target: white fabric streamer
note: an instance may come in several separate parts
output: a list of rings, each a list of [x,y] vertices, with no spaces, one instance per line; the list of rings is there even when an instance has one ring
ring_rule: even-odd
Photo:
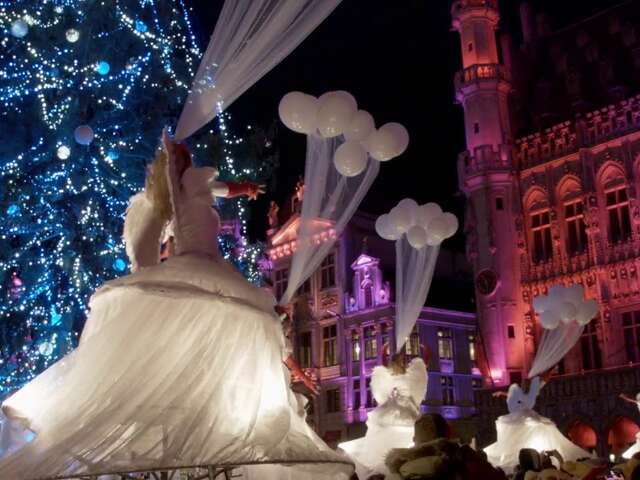
[[[343,136],[325,139],[315,135],[308,135],[305,169],[305,187],[296,248],[292,258],[287,289],[280,301],[281,304],[289,303],[298,289],[317,269],[328,254],[352,217],[378,174],[380,167],[379,162],[370,159],[364,172],[354,177],[344,177],[336,169],[333,163],[334,152],[343,141]]]
[[[190,136],[210,121],[220,112],[227,108],[243,93],[281,61],[307,37],[336,7],[342,0],[231,0],[225,2],[209,44],[194,80],[192,88],[177,125],[175,138],[182,140]]]
[[[420,249],[413,248],[409,243],[406,236],[402,235],[400,239],[396,240],[396,324],[396,349],[399,351],[405,343],[416,322],[422,308],[424,307],[431,284],[435,267],[440,249],[440,245],[432,246],[426,246]]]
[[[554,367],[574,346],[582,334],[584,327],[575,322],[563,323],[555,329],[551,330],[544,329],[540,343],[528,377],[532,378]]]

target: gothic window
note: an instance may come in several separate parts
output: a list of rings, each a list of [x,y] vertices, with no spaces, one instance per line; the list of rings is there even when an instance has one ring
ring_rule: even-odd
[[[625,346],[627,361],[631,363],[636,363],[640,362],[640,310],[638,311],[628,312],[622,313],[623,329],[623,334],[625,341]]]
[[[333,287],[336,285],[335,276],[335,254],[331,253],[324,259],[321,265],[321,288],[325,289]]]
[[[453,378],[448,376],[442,376],[441,379],[442,401],[442,405],[454,405],[455,401],[454,392],[454,385]]]
[[[325,367],[332,366],[336,365],[338,363],[337,358],[337,326],[334,324],[323,328],[323,364]]]
[[[360,379],[354,379],[353,382],[353,409],[356,410],[360,408],[361,404],[360,382]]]
[[[360,339],[360,335],[357,333],[353,333],[351,339],[351,344],[352,362],[356,362],[360,361],[361,355]]]
[[[336,413],[340,411],[340,393],[339,389],[331,389],[326,391],[326,409],[327,413]]]
[[[390,333],[388,325],[386,323],[382,323],[381,326],[381,335],[383,350],[383,363],[387,363],[389,351],[389,348],[385,349],[384,346],[388,346],[389,344],[389,337]]]
[[[626,186],[622,186],[605,192],[606,208],[608,213],[609,227],[609,237],[611,241],[615,243],[625,241],[629,239],[631,235],[631,229],[629,213],[629,203]]]
[[[580,340],[581,345],[582,363],[583,370],[589,370],[602,368],[602,362],[601,353],[596,332],[596,327],[597,317],[590,322],[590,323],[586,325]]]
[[[583,204],[582,199],[570,202],[564,204],[564,214],[567,234],[566,243],[567,252],[571,255],[582,253],[586,250],[587,244],[586,226],[585,225],[583,210]]]
[[[299,335],[298,342],[298,358],[301,368],[310,368],[312,364],[312,355],[311,336],[311,332],[304,332]]]
[[[369,359],[377,357],[377,342],[375,328],[371,326],[364,329],[365,353],[365,359]]]
[[[277,298],[281,298],[284,294],[287,288],[289,271],[286,267],[275,272],[275,280],[274,285]]]
[[[453,356],[452,333],[451,329],[442,328],[438,328],[437,334],[438,338],[438,348],[439,358],[442,360],[452,360]]]
[[[549,210],[545,210],[530,214],[532,238],[533,242],[532,260],[536,263],[544,262],[551,259],[553,253],[552,250],[552,240]]]
[[[418,329],[418,325],[415,325],[410,335],[406,344],[406,351],[407,355],[412,356],[420,356],[420,341]]]

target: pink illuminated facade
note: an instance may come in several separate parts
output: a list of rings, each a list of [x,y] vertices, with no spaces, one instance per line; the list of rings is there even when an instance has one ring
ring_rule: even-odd
[[[292,339],[294,354],[302,367],[308,369],[320,380],[321,392],[310,404],[308,417],[320,435],[334,446],[340,441],[363,436],[367,414],[375,406],[370,387],[371,370],[385,361],[389,352],[394,353],[394,326],[393,283],[394,244],[378,238],[374,230],[374,217],[360,213],[352,221],[336,243],[336,247],[300,291],[296,301]],[[476,364],[476,327],[475,314],[434,307],[424,307],[417,325],[409,340],[409,354],[420,355],[425,345],[430,352],[428,393],[421,408],[426,411],[436,411],[455,421],[468,417],[475,411],[473,406],[474,390],[481,386],[481,376]],[[291,254],[295,250],[298,225],[297,200],[295,196],[289,209],[277,218],[277,207],[273,207],[270,223],[267,269],[277,297],[286,290]],[[435,279],[452,276],[456,271],[469,275],[463,256],[444,251]],[[331,224],[318,222],[316,241],[321,242],[336,237]],[[465,433],[464,422],[460,430]]]
[[[541,331],[531,307],[532,299],[557,284],[583,284],[588,297],[598,299],[601,314],[588,325],[580,341],[557,368],[557,377],[544,389],[538,405],[542,413],[552,418],[568,433],[578,422],[598,451],[616,451],[615,427],[622,417],[637,426],[640,421],[637,412],[616,400],[617,394],[640,392],[640,160],[640,100],[638,84],[640,77],[640,13],[637,2],[630,2],[553,33],[546,15],[534,13],[528,1],[520,4],[523,43],[516,47],[509,33],[496,37],[499,18],[497,0],[457,0],[452,5],[453,28],[459,33],[462,51],[462,69],[454,76],[456,98],[464,110],[467,150],[459,155],[459,183],[467,198],[465,226],[468,259],[473,266],[487,386],[503,386],[526,379]],[[505,410],[503,404],[484,392],[478,395],[480,410],[489,414],[481,419],[480,436],[489,440],[493,417]]]

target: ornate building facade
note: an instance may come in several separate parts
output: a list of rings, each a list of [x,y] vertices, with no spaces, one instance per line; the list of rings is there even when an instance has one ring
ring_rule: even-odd
[[[367,413],[375,406],[370,387],[371,370],[377,365],[384,364],[389,355],[395,353],[394,334],[393,274],[395,258],[394,244],[378,237],[374,229],[374,217],[359,212],[336,243],[335,247],[316,272],[301,288],[295,304],[293,332],[291,336],[295,355],[300,365],[319,380],[321,394],[311,399],[308,409],[308,418],[322,437],[331,445],[364,435]],[[422,406],[423,411],[438,412],[458,423],[462,436],[470,429],[463,419],[474,413],[474,390],[481,387],[480,371],[476,367],[476,323],[474,314],[436,307],[425,307],[408,342],[408,355],[417,356],[429,351],[428,392]],[[291,203],[280,208],[272,203],[269,218],[267,270],[278,298],[286,290],[291,254],[295,247],[299,217],[297,211],[303,195],[303,185],[299,184],[297,194],[292,197]],[[434,284],[461,273],[466,276],[468,267],[462,255],[445,251],[441,255]],[[325,241],[335,234],[330,223],[319,227],[318,241]]]
[[[538,402],[540,411],[555,420],[569,436],[588,448],[617,453],[632,440],[640,422],[638,413],[617,399],[618,394],[640,392],[640,222],[640,87],[640,2],[631,1],[553,32],[548,16],[534,12],[528,1],[520,4],[522,44],[516,45],[510,33],[495,37],[500,15],[497,0],[456,0],[452,6],[453,27],[459,34],[462,50],[462,68],[454,78],[456,98],[464,110],[467,150],[460,154],[458,165],[460,187],[467,197],[466,217],[467,255],[474,269],[479,324],[485,360],[483,367],[489,387],[501,387],[525,378],[534,356],[541,332],[530,302],[555,284],[583,284],[587,296],[598,300],[601,312],[586,328],[577,345],[557,367],[557,375],[544,390]],[[480,417],[481,444],[493,437],[493,419],[507,409],[485,390],[477,395],[480,410],[489,414]]]

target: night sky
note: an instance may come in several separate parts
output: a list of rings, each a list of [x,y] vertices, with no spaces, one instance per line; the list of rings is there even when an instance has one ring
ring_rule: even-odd
[[[393,120],[406,125],[411,137],[410,147],[403,155],[383,165],[379,176],[362,205],[363,210],[377,214],[386,212],[404,197],[411,197],[420,203],[436,201],[462,218],[464,199],[457,186],[456,159],[464,147],[462,107],[455,105],[452,78],[461,65],[458,34],[450,30],[450,0],[344,0],[340,6],[286,59],[256,84],[230,107],[236,125],[268,125],[277,119],[277,108],[280,98],[289,91],[300,90],[317,96],[329,90],[347,90],[355,96],[360,107],[371,112],[379,125]],[[290,193],[304,166],[304,137],[281,127],[279,131],[280,168],[275,186],[261,201],[254,204],[253,234],[259,237],[265,229],[264,219],[269,199],[281,202]],[[579,2],[533,0],[534,9],[548,13],[554,28],[566,25],[620,2],[608,0],[583,0]],[[193,0],[195,24],[204,49],[223,1]],[[519,35],[518,0],[501,0],[502,29],[512,32],[517,39]],[[462,248],[462,235],[457,235],[455,248]]]

